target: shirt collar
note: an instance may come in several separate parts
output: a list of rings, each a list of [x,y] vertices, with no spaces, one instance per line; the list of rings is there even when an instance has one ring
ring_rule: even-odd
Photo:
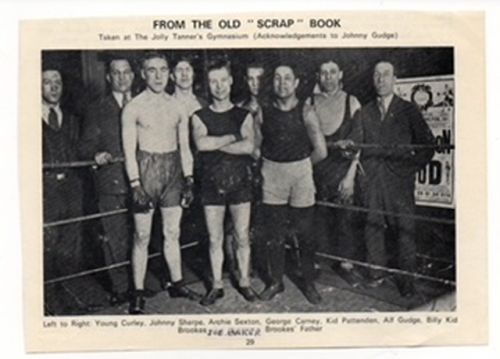
[[[124,93],[120,92],[118,92],[112,91],[112,94],[115,99],[117,103],[120,108],[123,108]],[[129,91],[128,94],[129,99],[133,98],[132,97],[131,93]]]
[[[46,123],[48,124],[49,120],[48,120],[51,107],[55,110],[59,124],[59,126],[61,126],[63,117],[62,111],[59,103],[55,105],[49,104],[45,102],[42,102],[42,120]]]
[[[384,106],[385,112],[387,112],[392,100],[394,96],[394,95],[392,92],[391,94],[385,97],[378,97],[378,101],[382,103]]]
[[[122,108],[124,94],[120,92],[118,92],[112,91],[112,94],[117,103],[120,108]]]

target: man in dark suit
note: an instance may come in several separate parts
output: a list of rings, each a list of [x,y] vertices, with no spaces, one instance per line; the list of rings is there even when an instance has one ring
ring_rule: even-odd
[[[391,63],[383,61],[376,64],[373,77],[377,98],[362,107],[355,118],[355,124],[351,136],[355,142],[374,144],[387,147],[363,149],[361,157],[361,162],[366,174],[360,177],[363,201],[367,209],[394,212],[404,215],[413,215],[415,211],[415,201],[414,196],[416,172],[433,158],[434,148],[388,147],[394,145],[434,145],[434,137],[416,106],[393,94],[396,77],[394,67]],[[391,234],[396,241],[398,268],[415,273],[416,264],[415,219],[403,216],[394,216],[371,212],[367,216],[366,226],[364,235],[367,251],[367,261],[372,264],[386,266],[388,261],[386,247],[386,234]],[[414,283],[407,275],[396,278],[396,283],[402,296],[412,296],[415,292]],[[371,286],[381,285],[382,280],[381,271],[370,270]]]
[[[42,155],[44,164],[53,164],[70,162],[76,160],[76,144],[78,139],[79,125],[77,118],[60,106],[60,101],[63,91],[63,83],[61,73],[53,67],[45,65],[42,74]],[[43,169],[43,219],[45,223],[82,216],[82,190],[81,183],[76,170],[67,167],[61,168],[47,168]],[[44,280],[48,280],[77,272],[82,269],[82,236],[80,222],[66,225],[49,227],[44,230]],[[51,300],[47,297],[51,291],[46,287],[45,294],[45,303],[52,314],[60,311],[60,314],[69,313],[74,309],[69,302],[63,300],[64,285],[59,283],[55,285],[56,294]]]
[[[94,172],[95,185],[98,197],[98,204],[100,212],[106,212],[127,207],[128,189],[128,182],[125,176],[125,171],[123,162],[115,160],[123,157],[121,137],[121,115],[122,109],[131,98],[131,89],[134,78],[134,74],[128,60],[124,58],[115,57],[108,62],[106,78],[111,90],[109,94],[90,105],[86,113],[79,145],[79,154],[82,159],[94,159],[99,166]],[[120,214],[101,218],[104,233],[102,237],[102,247],[106,266],[128,260],[130,248],[130,232],[127,214]],[[129,281],[128,276],[123,268],[113,269],[108,272],[111,285],[110,296],[110,304],[114,305],[125,301]]]

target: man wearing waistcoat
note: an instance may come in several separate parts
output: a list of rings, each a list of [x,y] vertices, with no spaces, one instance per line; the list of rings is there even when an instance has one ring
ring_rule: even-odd
[[[134,78],[134,73],[127,58],[115,57],[108,61],[106,79],[110,87],[110,92],[106,95],[90,105],[86,112],[82,130],[82,136],[79,143],[79,153],[81,158],[85,160],[94,159],[98,166],[93,172],[95,187],[97,193],[99,212],[105,212],[127,208],[129,193],[129,188],[123,161],[123,149],[121,137],[121,114],[123,109],[133,96],[131,91]],[[101,242],[106,267],[130,259],[130,227],[127,213],[105,217],[101,219],[103,229],[102,244]],[[128,269],[119,268],[108,271],[111,286],[109,300],[111,305],[115,305],[125,301],[129,282]]]
[[[44,164],[68,163],[77,160],[76,146],[79,134],[79,120],[67,110],[61,106],[60,100],[63,93],[63,82],[61,74],[58,69],[46,65],[42,72],[42,155]],[[68,167],[43,169],[43,218],[45,223],[82,216],[82,190],[81,181],[76,170]],[[52,279],[77,272],[82,269],[82,236],[80,223],[73,223],[64,225],[45,228],[44,233],[44,280]],[[64,284],[56,284],[57,288],[64,289]],[[61,308],[62,313],[66,310],[71,311],[72,308]],[[62,305],[70,307],[67,302]],[[49,293],[46,287],[45,294]]]

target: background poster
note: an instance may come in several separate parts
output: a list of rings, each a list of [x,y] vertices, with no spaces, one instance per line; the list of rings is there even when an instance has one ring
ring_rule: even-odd
[[[396,93],[403,98],[416,104],[419,108],[436,138],[436,143],[440,145],[454,145],[454,81],[453,76],[435,76],[399,79],[396,86]],[[455,204],[454,191],[454,150],[448,148],[437,150],[432,161],[416,175],[416,182],[415,195],[417,204],[428,206],[454,208]]]

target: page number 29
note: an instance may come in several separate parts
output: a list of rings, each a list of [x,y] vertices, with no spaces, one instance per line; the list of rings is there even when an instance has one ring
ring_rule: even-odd
[[[246,346],[250,346],[255,345],[255,340],[252,338],[247,338],[245,342]]]

